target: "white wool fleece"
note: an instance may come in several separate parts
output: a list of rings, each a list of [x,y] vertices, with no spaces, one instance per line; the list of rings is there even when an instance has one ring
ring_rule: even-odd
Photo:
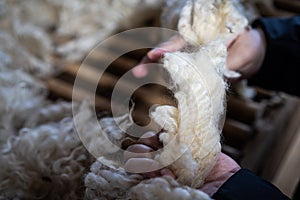
[[[216,158],[221,149],[220,140],[220,136],[221,130],[219,124],[221,119],[224,115],[225,108],[224,107],[226,83],[224,81],[221,72],[225,65],[226,53],[225,46],[219,42],[215,42],[201,48],[197,53],[185,53],[181,52],[169,53],[165,55],[164,63],[164,67],[169,73],[176,86],[175,95],[178,101],[178,109],[170,106],[161,106],[156,108],[155,112],[151,113],[152,119],[156,121],[166,131],[159,136],[164,145],[164,149],[160,156],[155,159],[166,165],[172,164],[171,167],[182,184],[188,185],[194,187],[200,187],[208,173],[215,164]]]
[[[203,0],[189,0],[186,4],[181,10],[180,17],[178,23],[178,30],[187,42],[193,45],[201,45],[206,44],[214,40],[219,39],[223,40],[224,44],[229,41],[233,39],[248,25],[248,21],[239,11],[240,3],[236,0],[209,0],[211,1]]]

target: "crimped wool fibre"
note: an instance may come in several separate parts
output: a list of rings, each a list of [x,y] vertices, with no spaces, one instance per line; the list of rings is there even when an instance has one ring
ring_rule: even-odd
[[[225,91],[226,85],[223,79],[221,71],[225,66],[226,60],[226,50],[224,45],[219,42],[215,42],[203,47],[197,52],[193,53],[176,52],[166,54],[164,60],[164,67],[169,73],[176,86],[175,92],[175,96],[178,101],[178,108],[170,106],[159,106],[151,115],[154,120],[167,132],[160,134],[160,139],[163,143],[165,147],[163,152],[156,159],[165,166],[171,164],[171,167],[177,176],[180,183],[197,188],[203,184],[204,179],[215,163],[217,156],[221,149],[220,140],[220,128],[219,124],[224,112]],[[174,158],[174,154],[178,159]]]
[[[196,45],[201,45],[206,44],[216,39],[221,39],[225,43],[233,39],[247,26],[248,22],[246,18],[240,13],[238,9],[240,6],[236,0],[209,0],[211,1],[203,0],[189,0],[186,4],[181,10],[180,17],[178,23],[178,30],[185,40],[191,44]]]
[[[164,60],[164,67],[169,73],[176,86],[175,95],[178,101],[178,109],[170,106],[164,106],[158,107],[154,113],[152,113],[152,118],[167,131],[160,135],[160,139],[165,145],[164,151],[156,159],[165,165],[173,164],[170,166],[177,176],[180,183],[196,188],[201,186],[209,172],[215,164],[217,156],[221,151],[220,138],[222,123],[222,118],[225,114],[225,95],[226,85],[223,79],[224,74],[230,74],[226,68],[226,58],[227,54],[225,45],[229,41],[233,39],[247,26],[248,20],[238,12],[239,3],[234,0],[196,0],[187,2],[180,11],[180,16],[178,22],[178,29],[180,34],[188,44],[200,47],[199,50],[194,53],[175,52],[166,54]],[[172,163],[176,158],[179,158],[176,162]]]

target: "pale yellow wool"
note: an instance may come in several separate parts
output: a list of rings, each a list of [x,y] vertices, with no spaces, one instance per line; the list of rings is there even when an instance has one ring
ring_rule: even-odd
[[[238,9],[240,6],[237,0],[209,0],[211,1],[203,0],[189,0],[186,4],[181,11],[180,16],[178,23],[178,30],[185,40],[191,44],[195,45],[199,45],[206,44],[216,39],[221,39],[225,43],[234,38],[248,25],[247,19],[240,13]]]
[[[178,23],[178,29],[181,35],[189,44],[201,47],[198,51],[194,53],[175,52],[166,54],[164,61],[164,67],[169,73],[176,85],[175,96],[178,101],[178,110],[169,106],[160,106],[152,115],[153,119],[167,131],[160,135],[160,139],[164,144],[164,150],[156,159],[165,165],[170,165],[177,177],[180,183],[194,187],[199,187],[203,184],[204,180],[216,162],[217,156],[221,149],[220,141],[220,137],[225,110],[225,95],[226,85],[223,79],[224,74],[231,76],[236,74],[226,69],[226,58],[227,54],[225,45],[229,41],[233,39],[246,27],[248,23],[247,19],[240,14],[238,10],[239,3],[234,0],[195,0],[187,2],[180,12],[180,17]],[[165,116],[167,112],[170,116]]]
[[[225,47],[221,42],[215,42],[207,46],[203,47],[196,53],[187,53],[181,52],[169,53],[165,55],[164,63],[164,67],[170,74],[177,87],[175,95],[178,101],[178,109],[170,106],[160,106],[151,114],[153,119],[166,131],[159,136],[165,147],[163,151],[156,159],[165,165],[170,165],[181,183],[187,185],[194,187],[200,187],[203,183],[204,179],[215,163],[216,156],[220,151],[221,147],[220,142],[220,134],[219,123],[224,113],[225,90],[226,86],[222,76],[221,69],[225,67],[226,52]]]

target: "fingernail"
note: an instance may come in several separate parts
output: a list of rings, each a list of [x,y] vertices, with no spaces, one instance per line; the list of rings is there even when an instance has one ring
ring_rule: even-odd
[[[152,50],[148,52],[147,56],[152,60],[155,60],[162,56],[166,51],[164,49],[160,48],[156,48],[152,49]]]

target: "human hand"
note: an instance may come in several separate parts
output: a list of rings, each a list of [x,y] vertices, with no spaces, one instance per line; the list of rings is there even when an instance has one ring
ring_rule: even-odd
[[[162,147],[162,145],[158,139],[158,135],[153,132],[147,132],[138,140],[137,144],[132,145],[128,147],[124,155],[125,163],[125,170],[130,172],[139,171],[150,171],[146,173],[142,173],[143,176],[147,178],[152,178],[162,176],[171,176],[174,178],[176,177],[173,172],[169,169],[162,166],[156,161],[151,157],[149,153]],[[233,159],[221,152],[218,156],[217,162],[207,177],[206,176],[205,182],[201,188],[199,189],[211,196],[235,173],[241,168]],[[150,173],[151,169],[156,169],[161,168],[160,170],[156,170],[151,172]],[[139,154],[130,154],[130,152],[141,153]]]
[[[227,69],[239,72],[243,76],[240,78],[248,78],[255,74],[260,68],[263,62],[265,56],[266,48],[266,43],[265,36],[262,30],[259,28],[256,29],[246,28],[236,39],[228,43]]]
[[[210,196],[217,192],[217,191],[229,178],[239,170],[242,168],[231,158],[225,154],[221,152],[218,156],[217,161],[215,165],[206,178],[204,183],[202,187],[198,189],[203,191],[209,195]]]
[[[167,41],[158,45],[157,47],[149,51],[147,54],[138,65],[134,68],[133,69],[133,75],[138,78],[142,78],[146,76],[148,73],[148,69],[146,65],[144,64],[152,63],[156,63],[163,57],[166,52],[174,52],[179,50],[185,47],[186,44],[184,40],[180,36],[176,35],[172,37]]]
[[[159,149],[164,145],[160,142],[158,138],[158,134],[150,131],[143,134],[139,140],[134,144],[127,147],[124,153],[124,160],[125,164],[124,167],[127,172],[138,173],[142,174],[146,178],[151,178],[163,176],[167,175],[175,178],[175,175],[168,168],[164,168],[160,163],[154,160],[152,152]]]

